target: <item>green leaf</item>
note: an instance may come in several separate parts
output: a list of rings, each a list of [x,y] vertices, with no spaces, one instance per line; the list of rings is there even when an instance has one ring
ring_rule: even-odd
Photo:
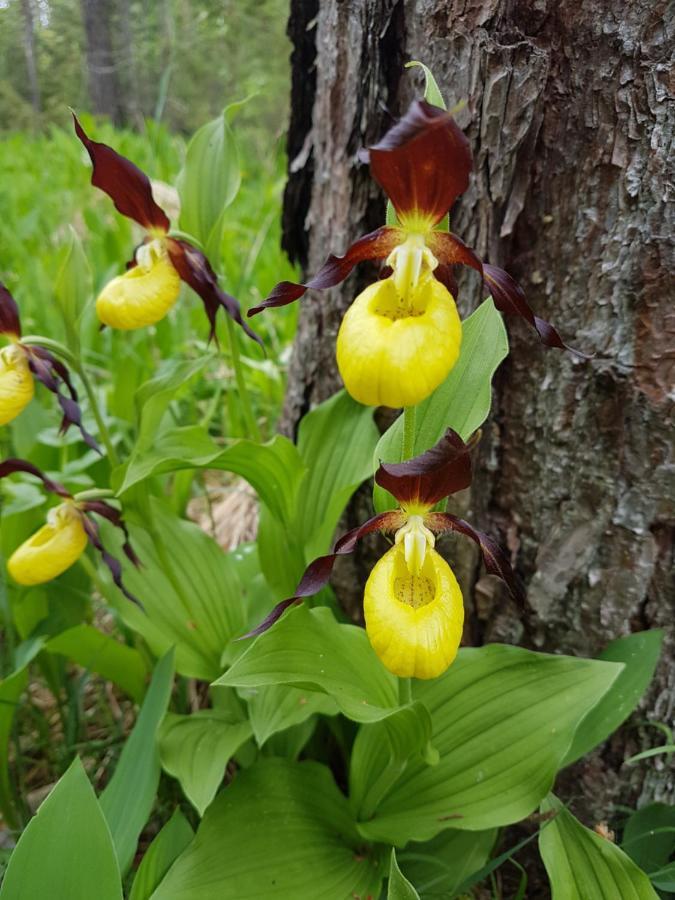
[[[370,646],[365,631],[355,626],[338,624],[327,607],[310,609],[303,604],[288,611],[271,629],[257,637],[247,650],[215,684],[249,688],[278,684],[289,684],[329,694],[348,718],[361,722],[375,721],[385,717],[398,707],[397,679],[386,671]]]
[[[424,704],[416,703],[403,707],[382,721],[361,725],[353,747],[350,764],[350,799],[357,818],[366,820],[373,815],[380,801],[392,787],[407,767],[409,759],[414,755],[418,757],[428,746],[433,726],[428,712]]]
[[[54,283],[54,294],[61,310],[68,333],[73,336],[77,335],[77,323],[87,303],[91,298],[93,290],[93,280],[90,266],[79,236],[72,226],[68,226],[68,240],[63,261]]]
[[[620,664],[536,653],[515,647],[494,644],[477,649],[462,649],[451,668],[435,681],[414,683],[413,697],[427,706],[433,723],[432,743],[441,757],[434,767],[412,758],[403,774],[379,805],[374,818],[359,825],[365,838],[403,845],[407,840],[426,840],[448,827],[475,830],[510,824],[528,815],[548,792],[580,720],[609,688],[621,669]]]
[[[130,527],[132,543],[142,563],[139,569],[128,563],[118,549],[114,553],[122,560],[124,581],[130,591],[142,601],[145,612],[128,602],[112,584],[107,572],[101,567],[101,580],[108,600],[120,613],[125,622],[144,637],[156,656],[163,654],[173,645],[176,649],[176,671],[186,676],[211,681],[222,672],[221,658],[231,640],[246,632],[245,598],[231,556],[223,552],[216,542],[197,526],[178,517],[161,503],[153,500],[153,515],[166,556],[182,586],[180,596],[167,576],[153,540],[141,527]],[[112,527],[105,527],[105,544],[112,550],[119,547],[119,537]]]
[[[419,895],[415,888],[401,872],[397,862],[395,849],[391,848],[390,865],[388,881],[387,900],[420,900]]]
[[[463,323],[462,345],[459,359],[444,382],[424,401],[416,407],[416,431],[414,451],[418,455],[434,446],[448,427],[453,428],[465,441],[480,427],[489,414],[491,403],[491,382],[496,369],[508,353],[508,340],[502,318],[491,299],[487,299]],[[374,466],[381,462],[402,462],[402,417],[399,417],[381,437],[375,451]],[[394,507],[396,503],[387,492],[376,486],[374,493],[375,509],[379,512]]]
[[[373,452],[378,439],[378,432],[373,420],[373,409],[357,403],[344,390],[339,392],[306,415],[300,423],[298,434],[298,451],[308,471],[301,487],[295,523],[298,542],[304,546],[307,563],[328,551],[340,517],[350,497],[361,483],[373,474]]]
[[[84,668],[95,672],[116,684],[134,700],[139,703],[144,695],[147,671],[143,658],[138,651],[121,643],[92,626],[83,623],[61,633],[47,642],[44,648],[49,652],[64,655]]]
[[[550,881],[553,900],[607,900],[614,898],[625,900],[658,900],[658,896],[650,883],[648,878],[619,847],[582,825],[552,794],[541,804],[542,813],[555,813],[553,821],[542,830],[539,837],[540,852]]]
[[[135,394],[135,401],[138,423],[138,434],[134,453],[138,453],[152,447],[156,441],[162,419],[170,403],[180,390],[197,374],[202,370],[211,357],[206,356],[195,360],[168,360],[163,363],[158,374],[138,388]]]
[[[129,900],[148,900],[172,864],[186,848],[194,836],[191,826],[177,807],[172,816],[153,840],[143,857],[134,878]]]
[[[180,229],[194,235],[210,253],[214,253],[217,262],[223,223],[223,213],[237,195],[241,181],[239,155],[234,135],[227,121],[227,109],[222,114],[199,129],[188,143],[184,167],[178,178],[178,187],[181,199]]]
[[[669,861],[675,849],[675,807],[660,803],[651,803],[634,812],[627,821],[623,833],[622,848],[640,868],[649,873],[661,870]]]
[[[465,831],[449,829],[442,832],[430,841],[422,843],[409,843],[399,856],[404,873],[416,886],[423,896],[428,892],[432,895],[441,893],[448,896],[453,896],[459,887],[472,875],[485,865],[495,844],[498,829],[490,829],[483,831]]]
[[[295,447],[287,438],[277,435],[264,445],[245,439],[237,441],[224,449],[216,444],[200,425],[169,429],[157,437],[153,444],[142,452],[133,452],[125,473],[119,492],[123,492],[150,476],[187,469],[216,469],[234,472],[247,480],[275,516],[282,522],[288,522],[294,511],[298,490],[305,468]]]
[[[11,857],[0,891],[0,900],[37,900],[42,897],[57,900],[123,900],[120,874],[110,833],[98,802],[80,761],[77,757],[41,805],[21,836]]]
[[[405,68],[420,67],[423,71],[425,78],[425,85],[424,98],[428,103],[447,111],[447,106],[433,74],[429,68],[421,62],[416,60],[405,63]]]
[[[237,774],[234,782],[221,792],[205,814],[194,841],[174,864],[151,900],[258,900],[262,898],[292,898],[298,900],[378,896],[382,878],[381,865],[361,844],[354,828],[347,802],[336,786],[328,768],[313,762],[294,763],[281,759],[266,759]]]
[[[660,629],[636,633],[614,640],[600,655],[598,659],[624,663],[624,668],[608,692],[580,723],[571,746],[563,763],[566,766],[576,761],[605,740],[624,722],[635,708],[651,681],[660,655],[663,633]]]
[[[154,802],[160,775],[159,756],[157,746],[157,731],[167,708],[173,681],[173,653],[171,649],[157,664],[152,679],[135,725],[123,748],[113,776],[100,797],[100,804],[111,831],[121,871],[125,873],[133,860],[139,836],[151,812]]]
[[[189,715],[167,714],[161,728],[159,748],[161,762],[164,769],[178,780],[186,796],[201,816],[212,801],[222,781],[227,764],[236,751],[253,734],[249,721],[233,721],[231,715],[212,709],[199,711]]]
[[[11,827],[17,827],[18,823],[15,806],[14,791],[10,780],[9,761],[9,743],[13,722],[19,699],[28,682],[28,674],[25,665],[0,682],[0,809],[7,824]]]
[[[286,684],[272,684],[266,687],[260,687],[247,691],[243,695],[247,701],[250,721],[257,744],[261,748],[272,735],[303,722],[315,714],[336,715],[339,711],[335,701],[324,694],[292,687]]]

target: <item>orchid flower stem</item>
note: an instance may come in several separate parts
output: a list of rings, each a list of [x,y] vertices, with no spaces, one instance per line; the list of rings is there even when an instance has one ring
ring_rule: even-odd
[[[76,493],[73,499],[79,502],[102,499],[111,499],[115,497],[114,491],[110,489],[101,489],[95,488]]]
[[[96,421],[100,438],[105,447],[108,458],[111,468],[116,468],[119,464],[119,459],[116,451],[114,447],[108,430],[99,407],[95,392],[86,372],[84,366],[78,358],[74,363],[73,367],[79,376],[84,388],[93,414]]]
[[[399,678],[399,704],[402,706],[410,704],[412,701],[412,678]]]
[[[405,407],[403,411],[403,433],[402,456],[403,461],[410,459],[414,456],[415,452],[416,409],[413,405],[412,407]]]
[[[247,388],[241,361],[234,323],[228,315],[226,318],[232,363],[239,396],[249,438],[259,443],[261,442],[261,433],[253,411],[250,395]]]

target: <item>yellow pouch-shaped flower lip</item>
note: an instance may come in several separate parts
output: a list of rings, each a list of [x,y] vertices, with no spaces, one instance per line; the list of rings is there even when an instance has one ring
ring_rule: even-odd
[[[433,678],[443,673],[454,660],[461,640],[464,616],[462,594],[454,574],[443,558],[431,547],[427,551],[420,575],[413,575],[408,571],[402,546],[398,545],[389,550],[375,565],[366,584],[364,596],[364,610],[367,633],[372,646],[386,668],[399,677]]]
[[[0,425],[5,425],[17,417],[34,397],[34,380],[29,365],[26,353],[20,345],[14,343],[0,349]]]
[[[82,514],[72,502],[67,501],[49,511],[47,524],[43,526],[14,551],[7,564],[9,573],[16,582],[23,585],[32,585],[41,584],[56,578],[76,562],[85,550],[88,540],[82,520]]]
[[[111,327],[124,330],[132,330],[154,324],[164,318],[177,301],[180,291],[181,279],[165,252],[156,253],[152,250],[148,255],[148,264],[139,264],[111,281],[102,290],[96,302],[97,315],[102,323]]]
[[[384,279],[366,288],[356,299],[344,316],[337,339],[337,363],[347,391],[358,401],[366,405],[397,407],[413,406],[427,398],[446,377],[458,359],[461,344],[462,328],[453,297],[442,283],[429,276],[417,288],[414,295],[411,314],[402,307],[393,278]]]

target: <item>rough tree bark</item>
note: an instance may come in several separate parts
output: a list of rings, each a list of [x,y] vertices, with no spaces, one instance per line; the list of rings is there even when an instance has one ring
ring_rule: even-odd
[[[353,237],[383,223],[384,202],[355,153],[378,136],[420,88],[419,76],[402,70],[405,59],[420,59],[431,66],[449,102],[469,100],[459,119],[473,145],[475,165],[471,186],[453,213],[453,229],[491,262],[502,265],[521,281],[536,312],[552,320],[572,343],[596,355],[590,363],[540,346],[522,323],[508,323],[512,352],[496,377],[493,411],[482,441],[470,503],[473,520],[507,544],[528,587],[528,609],[516,611],[463,544],[452,545],[450,556],[462,574],[470,614],[464,639],[472,643],[500,640],[551,651],[594,655],[614,637],[650,627],[666,627],[668,636],[656,679],[632,725],[575,769],[570,795],[580,795],[577,809],[588,823],[610,817],[614,803],[674,798],[674,769],[663,759],[621,769],[625,755],[661,741],[656,729],[636,725],[647,717],[672,724],[675,678],[673,658],[675,506],[675,473],[672,450],[675,319],[672,304],[672,173],[666,170],[674,139],[673,23],[662,0],[539,0],[529,3],[477,0],[292,0],[290,35],[295,44],[288,186],[285,199],[285,246],[309,273],[331,252],[341,252]],[[340,387],[333,348],[342,313],[369,276],[362,270],[340,289],[304,298],[286,402],[285,429],[290,432],[305,411]],[[459,308],[465,315],[479,302],[477,280],[471,273],[460,280]]]
[[[109,116],[115,125],[124,124],[125,114],[125,107],[121,94],[115,60],[112,37],[113,21],[115,9],[113,0],[80,0],[86,40],[86,53],[89,93],[93,113]]]

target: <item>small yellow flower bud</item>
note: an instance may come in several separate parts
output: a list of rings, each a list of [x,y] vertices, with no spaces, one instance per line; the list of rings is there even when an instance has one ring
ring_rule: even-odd
[[[454,660],[461,640],[464,615],[462,594],[453,572],[445,561],[435,550],[428,546],[418,575],[408,569],[403,542],[399,542],[380,559],[373,569],[365,587],[364,608],[367,635],[375,651],[387,669],[399,677],[433,678],[443,673]]]
[[[177,301],[180,291],[181,281],[164,248],[161,241],[154,241],[138,249],[137,265],[108,283],[101,292],[96,302],[97,314],[102,323],[111,327],[126,330],[131,330],[154,324],[164,318]]]
[[[79,559],[86,547],[88,539],[82,523],[82,515],[72,502],[66,501],[48,512],[47,523],[14,551],[7,564],[8,571],[16,582],[23,585],[36,585],[52,580],[65,571]]]
[[[34,380],[28,364],[28,360],[25,351],[17,344],[12,344],[0,349],[0,425],[5,425],[18,416],[33,398],[34,394]]]
[[[443,284],[428,273],[403,299],[393,276],[370,285],[357,297],[344,316],[337,339],[337,363],[347,391],[359,402],[374,406],[383,405],[395,408],[416,405],[430,395],[446,377],[459,356],[462,328],[453,298]]]

